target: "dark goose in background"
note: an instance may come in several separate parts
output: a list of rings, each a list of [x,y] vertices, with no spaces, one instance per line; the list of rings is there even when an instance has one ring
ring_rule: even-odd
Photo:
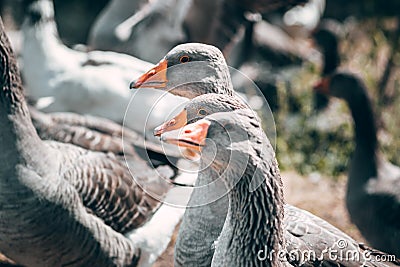
[[[355,127],[355,138],[356,147],[352,157],[349,169],[346,199],[347,208],[353,221],[370,244],[379,249],[400,257],[400,168],[388,162],[380,152],[377,136],[377,129],[372,106],[364,82],[356,76],[348,72],[337,72],[321,80],[315,89],[321,92],[345,100],[351,111]]]

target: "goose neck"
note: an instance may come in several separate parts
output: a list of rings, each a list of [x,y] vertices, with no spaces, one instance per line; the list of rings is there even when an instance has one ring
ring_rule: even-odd
[[[352,98],[348,101],[349,107],[351,111],[355,126],[355,135],[356,151],[359,151],[369,157],[374,156],[377,148],[378,143],[377,138],[377,132],[375,120],[372,106],[371,102],[368,97],[367,93],[363,89],[363,91]]]
[[[24,25],[23,28],[24,40],[22,57],[27,63],[23,66],[35,70],[38,66],[49,65],[48,68],[53,71],[57,71],[62,66],[69,66],[76,58],[77,53],[72,53],[70,49],[61,42],[54,19],[50,19],[47,21],[41,21],[34,25]]]
[[[229,202],[229,208],[227,218],[220,240],[230,240],[223,245],[226,251],[218,255],[226,255],[225,262],[228,266],[279,266],[280,262],[277,256],[280,248],[283,244],[283,197],[282,188],[279,182],[280,178],[279,171],[275,163],[268,169],[266,165],[258,168],[254,165],[249,165],[245,173],[228,194]],[[251,192],[249,188],[254,181],[263,181],[257,189]],[[259,259],[258,255],[261,250],[270,255],[264,259]]]
[[[212,257],[214,253],[214,243],[221,232],[227,212],[228,204],[225,185],[218,178],[218,173],[211,168],[200,168],[204,170],[199,173],[196,182],[196,187],[191,195],[189,202],[189,208],[185,212],[176,242],[175,251],[175,259],[176,265],[181,266],[189,265],[210,266]]]
[[[6,158],[10,155],[15,155],[16,149],[22,149],[27,142],[33,142],[37,136],[30,119],[28,108],[24,98],[22,84],[12,49],[4,31],[1,31],[0,44],[0,76],[1,81],[0,98],[0,128],[2,129],[0,132],[0,146],[2,151],[1,155]]]
[[[377,173],[377,148],[378,144],[377,137],[377,132],[371,103],[366,93],[363,93],[351,99],[348,103],[351,111],[355,126],[355,141],[356,147],[352,158],[350,172],[349,171],[348,189],[353,191],[358,190],[363,190],[364,186],[372,177],[376,177]]]
[[[336,45],[334,48],[328,49],[324,51],[324,58],[323,75],[328,75],[334,72],[338,67],[340,63],[340,59],[339,56]]]

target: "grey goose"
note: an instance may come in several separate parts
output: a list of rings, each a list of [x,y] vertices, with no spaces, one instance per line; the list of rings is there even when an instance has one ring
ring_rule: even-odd
[[[227,65],[222,54],[217,48],[207,45],[194,43],[180,45],[172,49],[160,62],[156,67],[150,70],[136,80],[131,83],[131,88],[154,88],[192,99],[197,96],[205,94],[215,93],[228,96],[233,99],[234,91],[230,79]],[[180,229],[180,233],[186,232],[184,235],[179,233],[175,250],[175,264],[179,266],[209,266],[214,249],[213,244],[222,228],[223,222],[221,218],[225,218],[227,210],[210,206],[198,211],[193,208],[186,211],[182,225],[187,226]],[[159,127],[155,131],[158,135],[170,127],[170,129],[176,129],[185,124],[185,120],[189,121],[194,118],[188,118],[188,106],[185,110],[178,116]],[[204,201],[204,195],[200,190],[195,189],[189,204]],[[214,203],[215,207],[227,206],[227,198],[223,197]],[[208,114],[198,109],[197,117],[201,117]],[[200,213],[202,217],[202,221],[196,220]],[[236,105],[228,106],[228,108],[237,108]],[[198,179],[196,185],[202,184]],[[202,181],[207,184],[208,180]],[[207,107],[203,108],[207,111]]]
[[[152,188],[154,193],[161,191],[167,196],[176,194],[173,188],[169,191],[162,186],[161,180],[150,177],[143,189],[132,177],[127,166],[111,154],[89,151],[73,145],[49,141],[42,141],[37,134],[31,121],[30,114],[24,98],[20,77],[10,45],[1,24],[0,49],[0,61],[2,85],[0,96],[0,114],[1,118],[0,145],[2,149],[0,173],[0,251],[17,263],[27,266],[150,266],[166,247],[174,229],[183,214],[183,209],[166,205],[160,206],[159,201],[150,195]]]
[[[386,263],[378,263],[379,257],[387,257],[388,255],[358,243],[335,227],[308,212],[284,203],[281,178],[274,151],[260,125],[259,119],[255,113],[247,108],[235,111],[216,113],[176,130],[164,133],[161,137],[163,141],[197,151],[201,151],[200,171],[198,178],[202,183],[212,177],[223,182],[229,200],[229,204],[226,219],[214,213],[214,221],[225,220],[224,224],[215,246],[215,252],[212,258],[211,266],[359,266],[387,266]],[[211,197],[215,192],[209,190],[204,192],[203,198]],[[182,266],[207,266],[193,262]],[[197,221],[203,221],[204,217],[198,216]],[[388,265],[396,264],[387,261]],[[183,221],[181,228],[186,226]],[[200,211],[207,205],[202,205]]]

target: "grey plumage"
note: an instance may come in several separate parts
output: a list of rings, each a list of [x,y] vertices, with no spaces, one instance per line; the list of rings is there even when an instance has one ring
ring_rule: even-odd
[[[225,187],[218,182],[211,187],[209,183],[218,176],[215,172],[220,172],[225,161],[221,160],[218,165],[214,164],[215,168],[201,168],[196,185],[208,184],[208,187],[196,187],[189,202],[193,206],[200,206],[187,209],[180,229],[175,250],[175,266],[210,266],[214,251],[213,243],[218,239],[219,233],[223,227],[228,209],[227,197],[217,198]],[[180,75],[190,70],[185,68],[191,62],[181,63],[179,58],[189,55],[184,51],[188,50],[194,61],[198,59],[208,62],[208,66],[215,64],[221,64],[216,70],[217,75],[211,75],[206,79],[187,87],[182,85],[168,92],[193,99],[186,107],[187,115],[187,122],[192,122],[218,111],[229,111],[246,108],[240,104],[236,105],[232,103],[234,92],[230,79],[228,68],[224,60],[214,60],[223,57],[221,52],[217,48],[209,49],[208,45],[194,44],[186,44],[179,47],[178,52],[170,53],[164,58],[168,61],[167,80],[173,84],[187,77],[171,74],[178,65]],[[270,233],[260,237],[264,242],[270,236],[271,247],[276,247],[281,241],[283,237],[288,242],[284,248],[290,249],[298,248],[304,251],[311,249],[317,252],[333,245],[343,237],[348,244],[347,250],[362,249],[362,246],[329,224],[308,213],[290,206],[285,206],[285,208],[275,214],[286,212],[283,222],[277,222],[275,231],[282,231],[282,238],[278,232],[276,239]],[[277,190],[272,190],[277,198],[276,203],[279,208],[282,203],[279,172],[275,160],[271,166],[262,161],[270,158],[273,152],[265,135],[261,129],[256,116],[247,114],[241,117],[244,125],[239,124],[232,127],[236,129],[245,127],[254,140],[255,148],[251,155],[257,163],[266,164],[267,177],[271,177],[267,170],[274,170],[272,177],[279,181],[270,181]],[[233,263],[226,266],[245,266],[250,263],[240,262],[246,258],[250,260],[256,257],[244,257],[240,248],[234,248],[237,254],[228,257]],[[313,260],[305,263],[312,266],[321,264],[326,266],[337,265],[353,266],[361,262],[329,261],[324,259],[323,263]],[[220,262],[227,253],[232,251],[226,247],[221,247],[216,253],[214,266],[225,266]],[[148,81],[149,85],[158,78],[153,72]],[[168,90],[172,88],[167,84],[155,88],[161,90]],[[301,261],[292,258],[290,264],[301,265]],[[222,122],[224,116],[230,118],[230,113],[219,114]],[[247,247],[243,247],[243,251],[248,251],[255,246],[252,244]],[[267,223],[263,220],[255,219],[258,225]],[[253,212],[252,218],[264,218],[266,217],[257,215]],[[256,234],[252,240],[256,243],[260,241]],[[203,108],[206,112],[202,115],[197,112]],[[222,236],[227,236],[230,230],[229,227]],[[260,130],[259,135],[255,134],[255,128]],[[194,74],[201,74],[200,67]],[[231,147],[230,143],[226,143],[224,148]],[[221,145],[220,139],[214,144]],[[260,179],[256,184],[251,186],[259,185]],[[220,81],[218,77],[225,77]],[[198,57],[192,55],[199,53]],[[251,224],[252,228],[258,226]],[[278,215],[277,220],[282,220]],[[231,223],[236,218],[231,218]],[[262,177],[257,171],[258,177]],[[259,193],[265,196],[269,194]],[[211,205],[203,205],[207,202]],[[248,244],[248,240],[242,244]],[[203,157],[207,154],[202,152]],[[257,208],[253,210],[260,212]]]
[[[86,208],[100,218],[108,225],[118,232],[125,233],[143,225],[159,207],[161,204],[158,200],[147,194],[144,190],[162,198],[170,188],[162,180],[172,178],[173,170],[167,166],[159,167],[158,171],[149,166],[135,151],[131,144],[126,141],[122,144],[122,127],[111,121],[101,118],[86,115],[86,116],[70,113],[60,113],[46,114],[30,108],[34,124],[41,138],[58,142],[45,141],[45,144],[57,150],[62,151],[63,168],[59,172],[61,176],[76,188]],[[123,135],[129,140],[135,140],[132,138],[140,138],[127,128]],[[86,149],[79,148],[69,144],[73,144]],[[132,180],[132,174],[136,180]]]
[[[210,124],[205,145],[202,151],[201,167],[212,158],[212,163],[207,167],[219,171],[219,178],[224,182],[228,193],[229,203],[228,215],[218,240],[213,258],[212,266],[322,266],[359,266],[363,264],[367,266],[385,266],[385,264],[377,262],[375,256],[385,254],[359,244],[341,231],[319,218],[305,211],[289,205],[284,205],[281,180],[278,167],[272,147],[262,130],[256,115],[250,110],[244,109],[232,112],[216,113],[205,118]],[[199,174],[199,184],[208,179],[208,170],[204,169]],[[260,251],[264,251],[269,257],[271,252],[274,257],[258,259]],[[204,220],[201,216],[197,220]]]
[[[0,146],[2,151],[0,159],[0,251],[19,264],[27,266],[135,266],[139,263],[148,266],[162,252],[169,240],[161,240],[164,237],[168,238],[170,228],[174,228],[183,211],[162,206],[159,210],[170,214],[171,220],[162,222],[165,229],[156,235],[160,240],[147,240],[146,231],[139,231],[149,224],[154,227],[156,222],[145,224],[161,204],[154,196],[163,196],[169,189],[156,172],[150,173],[134,173],[133,179],[125,162],[112,153],[107,154],[53,141],[42,141],[37,134],[31,121],[30,114],[24,98],[20,77],[10,45],[4,31],[3,26],[0,22],[0,72],[1,78],[0,105]],[[151,244],[144,247],[140,246],[147,241]],[[139,230],[134,233],[128,231],[133,229]],[[121,234],[128,233],[128,238]]]
[[[148,140],[145,140],[143,136],[130,129],[105,118],[88,115],[83,115],[67,112],[62,112],[44,113],[29,106],[32,121],[35,128],[42,140],[52,140],[64,143],[70,143],[89,150],[101,152],[112,153],[120,158],[124,163],[126,158],[129,161],[134,161],[136,166],[140,164],[141,168],[136,168],[132,166],[137,171],[148,168],[145,161],[140,158],[146,159],[157,160],[160,162],[176,162],[181,155]],[[169,156],[166,160],[165,152]],[[170,168],[169,172],[174,171]]]
[[[1,229],[0,250],[20,264],[32,266],[59,266],[63,265],[78,266],[135,266],[140,253],[127,239],[107,226],[99,219],[87,212],[75,188],[62,178],[59,172],[62,168],[62,153],[42,142],[35,133],[23,95],[20,79],[13,54],[1,23],[0,51],[2,87],[0,94],[1,107],[0,112],[0,120],[2,131],[0,131],[1,156],[0,178],[0,204]]]
[[[197,179],[194,189],[189,202],[189,208],[185,212],[178,235],[175,248],[175,266],[210,266],[215,247],[214,242],[219,235],[222,229],[223,223],[226,217],[228,203],[228,199],[225,193],[225,186],[221,182],[213,184],[220,174],[211,168],[205,168],[201,179]],[[218,112],[226,112],[247,107],[241,99],[235,96],[226,97],[226,95],[212,93],[199,96],[194,98],[185,105],[185,109],[187,113],[187,122],[192,123],[198,121],[208,115]],[[203,115],[198,112],[202,109],[206,112]],[[212,196],[210,192],[214,192]],[[202,220],[197,219],[202,217]]]

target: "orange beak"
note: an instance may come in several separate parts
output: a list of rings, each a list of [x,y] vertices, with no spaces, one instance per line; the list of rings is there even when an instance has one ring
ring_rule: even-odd
[[[130,89],[145,88],[162,88],[166,87],[166,83],[168,82],[167,77],[167,68],[168,64],[167,60],[163,59],[158,63],[158,64],[141,76],[135,81],[130,82]]]
[[[209,121],[202,119],[195,123],[187,125],[183,128],[168,132],[164,133],[161,137],[162,141],[179,146],[179,147],[188,148],[193,151],[201,152],[202,148],[205,144],[206,137],[207,135],[208,129],[211,123]]]
[[[176,116],[170,120],[155,128],[154,131],[154,136],[161,136],[161,134],[181,128],[187,124],[187,113],[186,109],[184,109]]]
[[[314,85],[313,89],[317,92],[321,93],[322,94],[328,95],[330,91],[329,88],[330,82],[330,78],[328,77],[323,77],[318,83]]]

